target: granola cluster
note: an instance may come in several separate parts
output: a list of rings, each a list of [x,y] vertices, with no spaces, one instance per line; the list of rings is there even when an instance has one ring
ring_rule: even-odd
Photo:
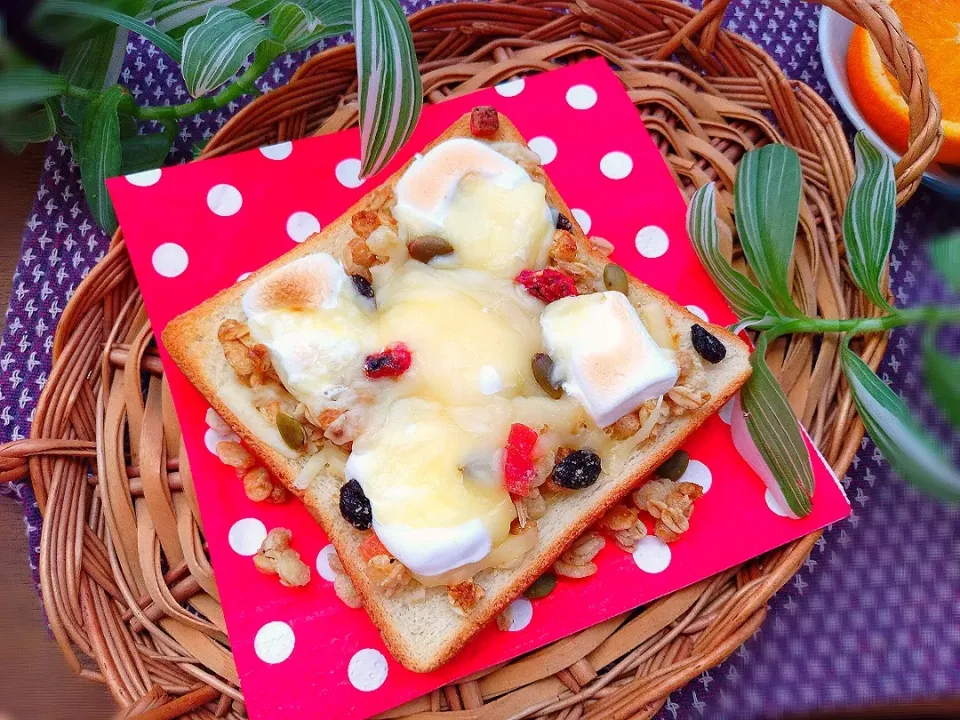
[[[218,339],[222,346],[225,357],[242,382],[254,388],[258,387],[271,380],[279,383],[279,379],[269,357],[268,350],[264,344],[255,343],[246,324],[229,318],[223,322],[218,329]]]
[[[310,568],[302,561],[298,552],[290,547],[292,536],[291,531],[285,528],[279,527],[271,530],[267,535],[258,551],[254,557],[254,566],[262,573],[269,575],[277,575],[282,585],[289,587],[298,587],[305,586],[310,580]]]
[[[695,483],[659,478],[652,478],[634,492],[632,497],[635,504],[656,519],[654,534],[665,542],[672,542],[689,529],[691,516],[694,510],[694,502],[704,494],[702,488]]]
[[[226,440],[218,443],[216,447],[217,457],[225,464],[234,468],[237,474],[242,479],[246,496],[254,502],[271,502],[277,504],[285,502],[289,499],[289,493],[282,485],[275,483],[266,468],[258,466],[253,455],[238,441]]]

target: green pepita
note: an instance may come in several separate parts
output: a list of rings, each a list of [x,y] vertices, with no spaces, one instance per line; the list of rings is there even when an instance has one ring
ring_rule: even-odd
[[[557,578],[553,572],[547,571],[531,584],[523,594],[527,599],[540,599],[547,596],[555,589],[557,582]]]
[[[435,257],[448,255],[454,252],[453,246],[447,241],[441,238],[434,236],[427,235],[418,237],[408,244],[408,251],[412,259],[416,260],[423,263],[427,263]]]
[[[688,466],[690,458],[687,452],[683,450],[678,450],[662,464],[656,469],[655,473],[658,477],[677,481],[684,473]]]
[[[306,435],[302,425],[295,417],[283,412],[278,412],[276,420],[277,429],[286,445],[292,449],[298,451],[302,449],[306,439]]]
[[[537,353],[532,360],[532,371],[535,379],[547,395],[554,399],[559,399],[562,395],[563,391],[559,384],[555,384],[552,378],[553,374],[554,366],[553,360],[546,353]]]
[[[603,277],[604,285],[607,290],[615,291],[627,295],[629,287],[627,276],[623,268],[615,263],[609,263],[604,267]]]

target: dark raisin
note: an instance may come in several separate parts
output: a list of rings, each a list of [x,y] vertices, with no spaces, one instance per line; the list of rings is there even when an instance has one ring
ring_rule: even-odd
[[[358,293],[364,297],[372,299],[374,296],[374,291],[371,284],[367,279],[360,275],[355,274],[351,276],[351,278]]]
[[[351,525],[360,530],[368,530],[372,524],[372,511],[370,503],[358,481],[353,479],[345,483],[340,489],[339,506],[341,514]]]
[[[594,451],[587,449],[583,449],[572,452],[568,455],[553,468],[553,480],[555,484],[567,489],[581,489],[591,486],[598,478],[601,471],[601,462],[599,456]]]
[[[711,363],[718,363],[724,359],[726,354],[726,349],[723,343],[714,336],[702,326],[698,324],[693,324],[691,328],[691,337],[693,346],[701,357]]]
[[[570,220],[562,213],[558,213],[556,223],[556,228],[562,230],[569,231],[573,231],[573,226]]]
[[[531,584],[523,594],[527,599],[539,599],[548,595],[555,589],[557,582],[557,577],[553,572],[547,571]]]
[[[683,475],[687,468],[689,463],[689,456],[687,452],[683,450],[678,450],[669,458],[656,469],[655,473],[658,477],[676,481]]]

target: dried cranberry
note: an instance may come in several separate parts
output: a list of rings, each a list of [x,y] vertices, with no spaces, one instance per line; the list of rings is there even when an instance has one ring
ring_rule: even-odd
[[[408,347],[402,343],[395,343],[385,348],[383,352],[370,355],[366,357],[364,365],[364,372],[370,379],[389,378],[395,378],[400,376],[409,369],[413,357]]]
[[[570,220],[562,213],[558,213],[557,218],[556,225],[557,229],[568,231],[573,231],[573,226]]]
[[[490,137],[496,134],[499,129],[499,116],[495,108],[491,106],[477,106],[471,111],[470,126],[471,135],[478,137]]]
[[[578,294],[574,278],[560,271],[550,268],[544,268],[543,270],[535,271],[527,269],[523,270],[516,276],[515,281],[522,286],[533,296],[547,303],[569,296],[574,296]]]
[[[601,473],[601,462],[599,456],[594,451],[587,449],[582,449],[571,453],[554,466],[553,473],[553,480],[555,484],[567,489],[583,489],[595,483]]]
[[[513,495],[524,496],[529,492],[531,482],[535,474],[533,453],[539,436],[534,430],[523,424],[516,423],[511,425],[504,457],[504,477],[506,489]]]
[[[368,530],[372,524],[372,510],[370,502],[357,480],[351,479],[340,488],[339,501],[339,508],[342,515],[351,525],[360,530]]]

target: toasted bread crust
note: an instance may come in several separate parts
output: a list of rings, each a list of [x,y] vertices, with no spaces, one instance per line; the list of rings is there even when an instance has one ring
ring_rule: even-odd
[[[467,617],[459,617],[448,606],[449,616],[445,615],[440,604],[431,605],[427,612],[443,630],[441,639],[434,644],[418,642],[416,617],[411,619],[396,598],[387,601],[367,578],[358,549],[362,536],[340,517],[336,499],[337,483],[320,477],[305,490],[296,487],[295,480],[305,460],[289,456],[254,432],[225,401],[225,387],[237,384],[217,342],[217,327],[230,316],[241,320],[240,301],[244,292],[259,278],[294,259],[316,252],[341,253],[354,235],[350,225],[353,214],[366,208],[368,195],[332,223],[287,254],[170,322],[161,334],[164,345],[182,371],[248,446],[286,487],[302,501],[328,534],[368,613],[395,659],[414,672],[430,672],[451,659],[477,631],[490,622],[561,555],[565,548],[683,444],[687,437],[735,393],[750,375],[749,349],[743,341],[722,327],[709,325],[658,291],[630,277],[632,303],[656,301],[664,306],[675,328],[689,336],[689,326],[695,322],[706,326],[727,348],[727,358],[717,366],[707,368],[710,399],[703,407],[668,422],[655,440],[646,442],[632,457],[621,477],[607,477],[591,488],[551,502],[541,522],[541,539],[518,569],[487,571],[490,575],[486,596]],[[573,234],[581,250],[587,252],[588,264],[601,271],[609,259],[592,246],[574,221]],[[470,137],[469,115],[463,116],[424,150],[452,137]],[[525,142],[508,118],[501,115],[499,130],[490,142]],[[547,177],[547,201],[570,219],[574,216]],[[385,182],[392,187],[412,160]]]

